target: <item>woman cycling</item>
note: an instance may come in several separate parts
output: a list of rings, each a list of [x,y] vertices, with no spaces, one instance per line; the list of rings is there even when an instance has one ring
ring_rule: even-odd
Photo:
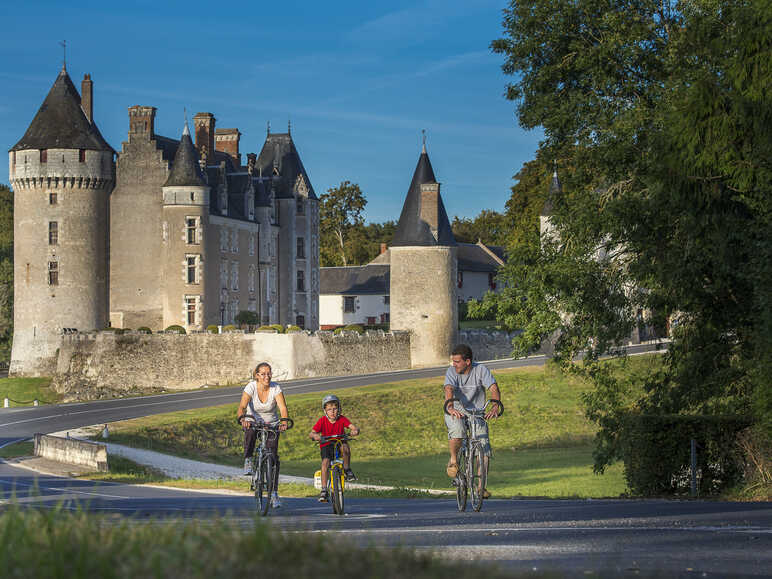
[[[271,366],[266,362],[260,362],[253,372],[253,379],[245,386],[237,412],[237,417],[245,433],[244,442],[244,475],[252,475],[251,458],[254,452],[257,434],[252,425],[278,425],[278,430],[275,435],[267,438],[266,445],[268,452],[272,454],[276,466],[275,471],[274,489],[271,499],[271,507],[276,508],[282,506],[277,492],[279,478],[280,462],[278,454],[278,442],[280,431],[287,430],[286,422],[279,422],[279,417],[288,419],[288,412],[285,399],[279,384],[270,380],[272,376]]]

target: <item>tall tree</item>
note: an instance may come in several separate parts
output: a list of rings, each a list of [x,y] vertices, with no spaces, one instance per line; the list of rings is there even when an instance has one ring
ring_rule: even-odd
[[[7,186],[0,184],[0,361],[8,361],[10,357],[10,352],[13,330],[13,194]]]
[[[458,241],[466,243],[475,243],[479,240],[488,245],[504,245],[509,229],[509,224],[505,215],[492,210],[484,209],[474,218],[464,218],[454,217],[451,226],[455,238]]]
[[[320,256],[322,266],[340,265],[347,266],[350,260],[347,244],[350,234],[354,229],[363,225],[362,213],[367,202],[359,186],[348,181],[343,181],[338,187],[330,188],[320,199],[320,230],[321,235]]]
[[[506,58],[503,69],[515,79],[508,87],[507,97],[517,102],[519,123],[526,128],[543,127],[545,135],[538,158],[560,160],[566,194],[554,201],[555,236],[511,255],[504,273],[508,290],[486,305],[509,325],[525,329],[515,347],[521,352],[537,347],[546,336],[559,334],[555,355],[567,365],[578,351],[587,350],[583,370],[596,381],[596,390],[586,398],[588,413],[601,427],[595,467],[601,469],[618,456],[619,416],[626,406],[658,412],[752,413],[758,428],[768,432],[772,423],[772,296],[772,94],[772,9],[769,0],[533,0],[526,2],[512,1],[504,14],[504,37],[493,42],[492,49]],[[602,371],[597,358],[625,339],[643,311],[658,319],[678,321],[663,371],[642,383],[643,393],[628,402],[624,386]]]

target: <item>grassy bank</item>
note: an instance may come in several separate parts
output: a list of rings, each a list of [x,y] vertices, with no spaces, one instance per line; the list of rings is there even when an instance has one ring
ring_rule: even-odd
[[[493,422],[491,428],[494,453],[489,488],[497,496],[603,497],[616,496],[626,491],[621,466],[615,465],[602,476],[592,474],[592,439],[596,428],[584,418],[579,398],[590,386],[576,378],[563,375],[551,366],[544,368],[524,368],[495,372],[507,410],[504,417]],[[343,413],[362,429],[363,435],[353,442],[354,466],[361,482],[373,484],[442,489],[450,488],[444,469],[447,459],[447,438],[441,411],[442,379],[399,382],[338,391],[343,403]],[[206,461],[239,466],[242,461],[242,433],[234,421],[236,400],[230,405],[143,418],[111,425],[111,441]],[[323,394],[287,396],[288,404],[296,427],[283,436],[281,444],[282,473],[311,477],[319,465],[318,448],[308,440],[307,433],[321,413],[319,404]],[[660,359],[656,356],[631,358],[621,372],[645,372]]]
[[[437,579],[451,575],[458,579],[480,577],[480,565],[460,562],[445,562],[441,559],[403,549],[352,548],[350,544],[324,535],[282,533],[257,520],[251,528],[221,520],[205,525],[189,520],[176,520],[138,525],[103,517],[74,514],[58,509],[47,511],[24,511],[10,506],[0,518],[0,558],[4,575],[15,577],[66,577],[72,579],[148,577],[159,578],[178,576],[192,578],[249,577],[259,571],[261,577],[339,577],[343,574],[354,577],[394,578],[407,576],[416,579]],[[512,575],[485,568],[485,576],[493,579]]]
[[[51,378],[0,378],[0,405],[4,399],[8,398],[10,407],[21,406],[31,406],[36,398],[40,404],[51,404],[59,402],[62,396],[50,388]]]

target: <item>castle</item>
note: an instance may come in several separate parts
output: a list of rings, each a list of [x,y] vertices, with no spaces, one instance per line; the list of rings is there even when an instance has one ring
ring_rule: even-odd
[[[158,135],[154,129],[156,108],[148,106],[130,106],[128,139],[117,154],[101,135],[93,118],[93,81],[85,74],[79,95],[64,66],[24,136],[9,152],[9,174],[14,193],[14,336],[10,374],[50,374],[63,333],[116,327],[162,329],[175,324],[194,332],[233,322],[239,311],[253,311],[262,323],[296,324],[302,328],[317,329],[319,320],[318,201],[290,133],[268,133],[260,154],[247,154],[247,164],[242,166],[239,129],[216,129],[212,113],[197,113],[193,118],[195,144],[186,123],[179,140]]]

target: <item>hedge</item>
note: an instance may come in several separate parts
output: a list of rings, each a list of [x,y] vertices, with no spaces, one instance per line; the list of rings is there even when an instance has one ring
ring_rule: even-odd
[[[695,438],[697,445],[697,486],[699,495],[716,494],[740,482],[743,472],[742,456],[737,449],[736,440],[738,433],[750,424],[750,419],[742,416],[674,415],[657,415],[632,413],[622,417],[619,440],[626,481],[633,494],[646,496],[679,495],[689,494],[691,483],[691,440]]]

